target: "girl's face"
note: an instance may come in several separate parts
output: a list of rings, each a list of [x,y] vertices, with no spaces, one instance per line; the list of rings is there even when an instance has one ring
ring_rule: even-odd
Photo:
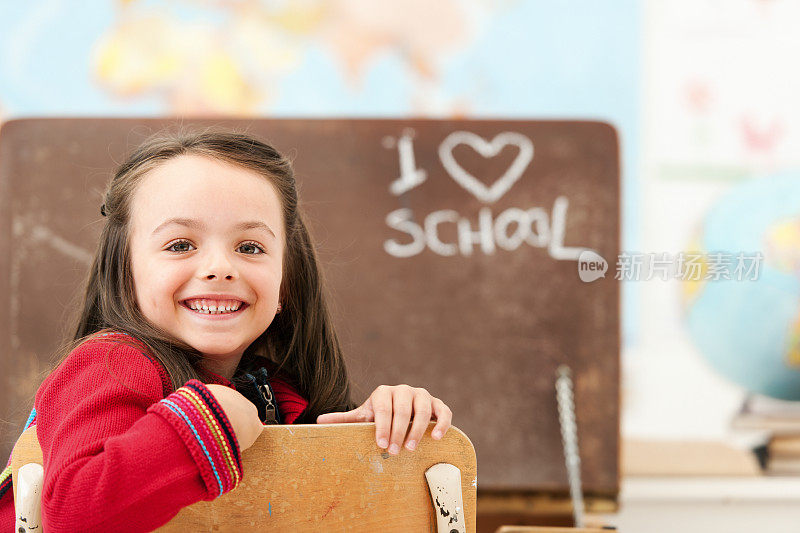
[[[149,321],[174,335],[204,354],[205,368],[227,377],[231,377],[245,349],[268,328],[277,311],[285,240],[281,206],[276,190],[265,178],[248,169],[203,156],[183,155],[168,160],[146,174],[133,194],[131,218],[131,262],[137,302],[143,314]],[[197,311],[189,308],[204,305],[209,308],[231,305],[238,310],[220,314]]]

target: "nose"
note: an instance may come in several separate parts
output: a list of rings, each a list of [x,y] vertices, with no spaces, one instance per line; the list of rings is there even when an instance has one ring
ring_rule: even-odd
[[[234,266],[225,252],[218,250],[210,250],[199,272],[201,278],[208,280],[220,279],[233,280],[239,276]]]

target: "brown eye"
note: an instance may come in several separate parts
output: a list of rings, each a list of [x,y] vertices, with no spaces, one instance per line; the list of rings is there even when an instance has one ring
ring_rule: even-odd
[[[240,249],[254,250],[258,251],[247,251],[243,253],[250,255],[257,255],[265,253],[264,249],[261,246],[254,242],[245,242],[240,245]]]
[[[179,253],[184,253],[192,250],[182,248],[185,246],[192,246],[191,242],[184,240],[179,240],[181,241],[176,241],[171,244],[167,247],[167,251],[171,251]],[[181,247],[181,249],[174,249],[177,247]]]

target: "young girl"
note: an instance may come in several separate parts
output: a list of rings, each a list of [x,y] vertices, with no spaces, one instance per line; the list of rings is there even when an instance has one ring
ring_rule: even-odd
[[[201,500],[212,500],[236,487],[243,476],[240,452],[254,443],[268,417],[285,424],[375,421],[377,445],[396,455],[402,445],[413,451],[433,417],[438,421],[431,436],[439,440],[451,425],[451,410],[422,388],[379,386],[360,407],[353,404],[344,362],[325,299],[316,256],[300,211],[291,163],[270,146],[243,134],[209,131],[158,137],[147,142],[117,169],[101,209],[106,221],[88,279],[82,312],[67,354],[39,388],[28,425],[35,424],[43,453],[45,476],[41,507],[45,531],[103,530],[108,531],[150,530],[168,522],[181,508]],[[10,476],[0,480],[0,525],[9,531],[14,521]],[[278,406],[268,400],[273,393]]]

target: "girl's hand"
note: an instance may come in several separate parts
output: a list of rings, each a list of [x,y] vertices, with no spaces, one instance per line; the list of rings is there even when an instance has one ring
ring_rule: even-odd
[[[258,416],[257,407],[240,393],[230,387],[214,384],[205,385],[218,402],[228,418],[232,426],[241,451],[243,451],[252,446],[263,430],[263,425]]]
[[[424,434],[432,418],[436,419],[437,423],[432,432],[432,437],[436,440],[441,439],[451,425],[452,412],[441,400],[432,396],[423,388],[416,388],[405,385],[392,386],[380,385],[360,407],[347,412],[326,413],[318,416],[317,423],[376,422],[376,441],[379,447],[386,449],[393,455],[398,454],[413,414],[413,422],[405,442],[405,448],[413,451]]]

